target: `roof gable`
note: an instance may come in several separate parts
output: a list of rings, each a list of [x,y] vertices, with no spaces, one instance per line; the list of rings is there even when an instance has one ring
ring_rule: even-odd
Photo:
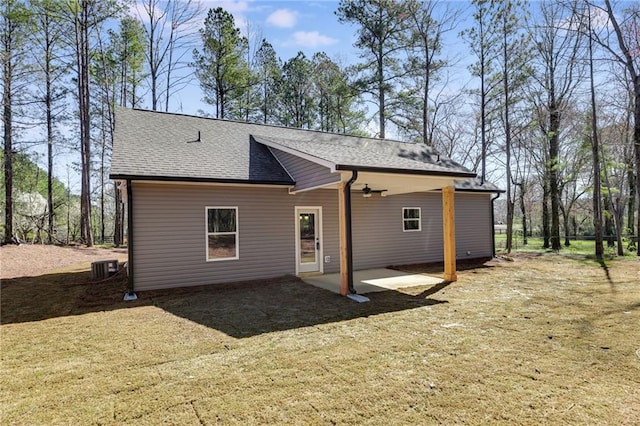
[[[475,177],[476,174],[450,159],[440,155],[432,148],[424,144],[410,143],[368,138],[322,133],[311,139],[292,139],[268,137],[257,135],[253,136],[255,140],[271,147],[285,150],[291,153],[300,155],[309,160],[332,167],[335,170],[362,170],[411,174],[450,175],[460,177]]]
[[[118,108],[116,112],[116,126],[111,171],[111,177],[115,179],[122,178],[198,181],[243,182],[290,185],[294,183],[289,175],[266,147],[251,140],[246,133],[239,132],[235,123],[221,120],[210,120],[182,115]]]

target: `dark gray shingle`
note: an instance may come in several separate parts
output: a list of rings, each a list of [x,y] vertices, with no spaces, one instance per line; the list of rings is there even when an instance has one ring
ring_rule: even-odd
[[[403,173],[438,174],[461,177],[474,177],[474,173],[448,158],[442,156],[426,145],[313,131],[189,116],[178,114],[118,108],[116,115],[116,128],[111,170],[111,178],[165,178],[175,180],[192,180],[292,184],[292,179],[264,145],[277,145],[333,165],[338,169],[368,169]]]

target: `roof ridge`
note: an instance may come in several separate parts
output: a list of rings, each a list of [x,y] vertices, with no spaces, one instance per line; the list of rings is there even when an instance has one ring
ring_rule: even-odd
[[[118,106],[118,108],[134,111],[170,115],[215,121],[217,121],[240,124],[261,127],[269,127],[273,128],[300,131],[311,133],[318,133],[326,135],[333,135],[343,137],[347,136],[348,137],[371,140],[378,142],[391,142],[412,145],[423,145],[434,150],[436,149],[422,142],[412,142],[386,138],[377,138],[369,136],[354,135],[345,133],[340,133],[311,129],[299,128],[279,125],[264,123],[255,123],[244,121],[194,115],[185,113],[152,110],[140,108],[131,108]]]

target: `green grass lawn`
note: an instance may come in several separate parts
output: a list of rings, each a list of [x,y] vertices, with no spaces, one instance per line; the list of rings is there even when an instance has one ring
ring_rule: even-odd
[[[565,246],[563,237],[562,244],[561,253],[575,255],[593,256],[595,253],[595,241],[581,240],[570,240],[570,246]],[[552,252],[552,249],[543,249],[543,239],[538,237],[529,237],[526,246],[523,242],[522,235],[514,236],[512,246],[514,251],[527,252]],[[506,234],[495,234],[496,248],[496,252],[503,252],[506,246]],[[617,247],[607,247],[607,243],[605,240],[604,244],[605,256],[612,257],[617,255]],[[632,257],[637,255],[635,251],[628,250],[627,243],[625,239],[624,251],[624,255]]]

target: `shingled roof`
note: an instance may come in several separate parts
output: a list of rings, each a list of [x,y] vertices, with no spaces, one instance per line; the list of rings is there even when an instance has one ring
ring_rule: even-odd
[[[327,166],[334,171],[353,170],[406,174],[434,175],[468,179],[475,177],[474,173],[424,144],[408,143],[390,140],[351,136],[315,131],[191,116],[180,114],[122,108],[116,110],[116,128],[110,178],[115,179],[190,181],[291,185],[295,183],[289,174],[272,154],[268,147],[282,149]],[[473,180],[459,180],[456,185],[466,186],[468,190],[486,190],[494,192],[498,188],[486,186],[479,187]]]

